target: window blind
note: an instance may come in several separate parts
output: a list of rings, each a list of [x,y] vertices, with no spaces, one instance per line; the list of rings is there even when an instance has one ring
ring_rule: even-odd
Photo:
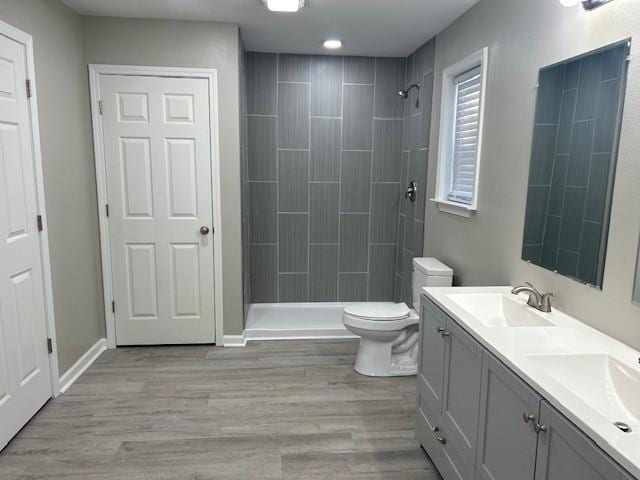
[[[479,134],[481,87],[481,67],[479,66],[455,77],[455,104],[453,132],[453,154],[451,159],[450,184],[448,199],[454,202],[468,204],[472,204],[475,187],[479,138]]]

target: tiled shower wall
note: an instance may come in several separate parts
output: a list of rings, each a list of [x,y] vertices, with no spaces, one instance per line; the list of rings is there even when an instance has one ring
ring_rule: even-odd
[[[420,131],[429,124],[422,121],[422,111],[430,110],[432,81],[423,91],[420,108],[415,110],[415,96],[405,102],[397,93],[414,74],[421,77],[433,63],[433,48],[425,47],[408,59],[389,58],[292,55],[248,52],[247,59],[248,160],[250,289],[252,303],[288,302],[389,301],[400,297],[405,284],[410,292],[410,272],[403,271],[415,252],[421,251],[424,216],[427,134]],[[420,195],[413,205],[403,198],[408,177],[418,182]],[[415,132],[407,131],[407,125],[413,125]]]
[[[394,300],[412,304],[412,261],[414,257],[421,257],[423,250],[427,172],[427,166],[429,155],[430,124],[432,111],[433,75],[435,48],[435,40],[431,39],[407,58],[407,84],[418,82],[421,86],[419,93],[413,89],[404,104],[404,128],[399,219],[398,226],[398,253],[395,273]],[[417,182],[417,198],[415,202],[405,201],[404,194],[410,181]],[[418,107],[415,101],[420,94]]]
[[[240,100],[240,137],[241,181],[242,223],[242,255],[243,261],[242,266],[243,270],[242,275],[243,301],[244,324],[246,325],[251,297],[251,271],[249,245],[249,231],[250,227],[249,220],[249,205],[248,144],[247,91],[246,93],[247,78],[246,53],[241,36],[239,40],[240,45],[239,66]]]

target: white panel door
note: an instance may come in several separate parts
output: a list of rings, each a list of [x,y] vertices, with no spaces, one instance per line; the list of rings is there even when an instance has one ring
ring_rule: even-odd
[[[214,271],[212,223],[212,194],[209,80],[205,79],[174,78],[146,76],[102,75],[100,79],[100,93],[103,104],[103,130],[109,212],[109,221],[116,328],[117,345],[203,343],[215,342],[214,309]]]
[[[47,345],[42,259],[37,221],[38,208],[34,151],[30,110],[26,90],[26,46],[0,34],[0,450],[51,396],[51,389]]]

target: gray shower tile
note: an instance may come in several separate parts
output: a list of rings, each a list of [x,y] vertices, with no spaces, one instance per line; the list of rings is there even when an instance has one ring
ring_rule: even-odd
[[[598,283],[598,274],[599,256],[601,236],[601,231],[602,227],[600,223],[584,222],[582,229],[582,238],[578,263],[578,276],[581,280],[594,285]]]
[[[556,146],[556,154],[570,154],[571,140],[573,128],[573,118],[577,93],[577,90],[570,90],[563,93],[562,99],[560,117],[560,121],[558,129],[558,136]]]
[[[627,52],[627,46],[623,44],[613,48],[612,48],[602,53],[603,58],[602,61],[602,71],[601,80],[604,81],[610,80],[616,78],[620,78],[622,74],[622,70]]]
[[[308,55],[288,54],[279,54],[278,59],[278,81],[297,82],[309,82],[310,76],[310,58]]]
[[[277,112],[277,55],[268,53],[247,52],[247,113],[254,114],[275,115]]]
[[[414,232],[414,242],[415,248],[414,255],[417,257],[422,257],[423,255],[424,236],[425,226],[424,222],[419,221],[415,219]]]
[[[553,167],[554,153],[556,138],[557,127],[546,125],[535,125],[530,167],[529,185],[547,185],[550,183]]]
[[[397,185],[388,183],[374,183],[372,186],[372,194],[370,240],[371,243],[395,243],[397,239],[397,230],[399,201],[398,194]]]
[[[566,187],[565,197],[560,235],[559,247],[565,250],[569,250],[575,252],[579,251],[580,239],[580,234],[585,204],[586,188],[578,187]]]
[[[308,302],[308,285],[309,277],[307,273],[281,273],[279,276],[279,302],[284,303],[293,303]]]
[[[342,155],[341,195],[341,201],[340,212],[369,212],[370,197],[371,159],[372,153],[367,151],[363,152],[345,151]]]
[[[400,275],[396,274],[394,280],[394,285],[393,302],[397,303],[401,303],[402,287],[402,278]]]
[[[578,87],[578,95],[575,112],[575,120],[580,121],[594,118],[598,89],[602,72],[602,55],[591,55],[582,59]]]
[[[538,83],[535,118],[535,124],[557,124],[559,117],[563,87],[564,74],[565,68],[564,64],[560,64],[540,71]]]
[[[595,154],[592,156],[591,169],[585,209],[585,220],[600,222],[604,221],[604,215],[607,198],[609,184],[610,164],[611,154]]]
[[[422,160],[418,164],[418,169],[416,177],[417,193],[415,202],[415,217],[417,221],[425,221],[426,196],[427,182],[427,167],[429,151],[427,150],[421,150]]]
[[[371,245],[369,253],[369,275],[368,280],[369,284],[368,301],[392,301],[393,297],[394,281],[395,274],[394,270],[396,255],[396,245]]]
[[[410,306],[413,304],[412,277],[412,265],[414,253],[405,249],[402,256],[402,287],[401,300]]]
[[[591,150],[594,126],[592,121],[578,122],[574,124],[571,152],[569,157],[567,175],[567,185],[574,186],[587,186],[588,181],[591,156]]]
[[[309,267],[310,271],[309,284],[309,301],[314,302],[334,302],[338,301],[338,254],[339,248],[337,244],[334,245],[310,245],[309,250]]]
[[[404,248],[414,253],[416,253],[422,249],[420,245],[422,232],[420,228],[422,224],[418,222],[412,217],[406,217],[404,224]]]
[[[549,187],[545,186],[529,186],[528,190],[526,210],[526,217],[523,243],[527,245],[537,244],[541,244],[543,239],[549,193]]]
[[[408,177],[409,162],[410,152],[406,151],[407,152],[403,152],[402,160],[400,185],[399,192],[399,198],[405,200],[405,194],[409,180]],[[409,201],[400,201],[400,213],[405,215],[408,213]]]
[[[308,214],[278,214],[279,230],[279,271],[282,273],[302,273],[308,271]]]
[[[250,245],[251,273],[251,301],[254,303],[273,303],[278,302],[277,288],[278,282],[277,246],[273,245]]]
[[[577,59],[566,65],[565,77],[564,84],[564,90],[577,89],[580,70],[581,59]]]
[[[338,243],[339,238],[338,234],[339,226],[339,184],[335,183],[310,183],[310,243]]]
[[[398,182],[400,181],[402,158],[402,144],[403,120],[375,120],[374,125],[373,148],[373,181]]]
[[[406,220],[404,215],[399,215],[398,229],[397,227],[398,242],[397,244],[399,248],[396,261],[396,272],[401,275],[402,273],[402,254],[405,247],[404,231],[405,229],[405,220]]]
[[[343,62],[342,57],[336,56],[311,56],[311,115],[318,116],[323,116],[340,117],[342,104],[342,70]]]
[[[539,265],[542,251],[542,245],[523,245],[522,255],[522,259],[526,261],[532,262]]]
[[[406,60],[402,58],[376,58],[376,71],[375,116],[385,118],[403,118],[404,114],[404,100],[396,93],[405,87]]]
[[[375,60],[373,57],[354,57],[348,56],[344,58],[344,83],[374,84]]]
[[[432,70],[423,76],[422,85],[420,93],[421,97],[421,109],[422,113],[421,118],[421,126],[419,138],[419,146],[427,148],[430,144],[430,136],[432,107],[433,85],[434,75]]]
[[[410,153],[408,177],[407,182],[414,181],[420,186],[424,183],[423,175],[426,176],[426,168],[428,160],[428,150],[415,148]]]
[[[555,160],[549,200],[548,213],[551,215],[561,215],[564,198],[564,196],[568,159],[568,155],[556,155]]]
[[[278,106],[278,132],[279,142],[278,144],[280,148],[304,149],[309,149],[309,85],[305,84],[294,84],[280,83],[278,86],[279,97]]]
[[[369,214],[340,214],[340,251],[339,266],[340,272],[367,272],[368,254]]]
[[[277,156],[276,117],[252,116],[248,116],[248,174],[249,180],[263,180],[275,181],[277,178]]]
[[[577,273],[578,259],[578,253],[565,250],[559,248],[558,253],[557,270],[560,274],[575,277]]]
[[[373,103],[373,97],[374,87],[363,85],[344,85],[344,91],[342,148],[346,150],[370,150],[372,145]]]
[[[280,212],[309,212],[309,152],[305,151],[301,151],[279,150],[278,181],[278,204]]]
[[[561,222],[561,218],[557,216],[547,216],[543,246],[540,261],[540,265],[551,270],[555,270],[556,266],[558,246]]]
[[[348,273],[339,273],[339,294],[338,298],[340,302],[363,302],[367,301],[367,273],[358,273],[354,274]]]
[[[433,70],[435,51],[435,41],[431,40],[423,45],[415,51],[414,58],[414,66],[411,78],[413,82],[421,82],[424,74],[432,70]]]
[[[250,243],[277,243],[277,184],[273,183],[253,183],[249,183],[250,239]]]
[[[310,175],[311,181],[338,181],[340,177],[341,133],[341,119],[311,118],[311,154]]]
[[[614,148],[616,133],[618,126],[618,113],[620,90],[620,80],[612,80],[601,84],[599,91],[599,96],[595,116],[595,126],[593,152],[599,153],[612,152]]]

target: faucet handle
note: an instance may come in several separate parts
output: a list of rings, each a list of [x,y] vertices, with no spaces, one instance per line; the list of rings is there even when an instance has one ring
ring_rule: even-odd
[[[557,296],[555,293],[551,292],[549,293],[545,293],[541,295],[541,302],[542,311],[546,313],[552,312],[551,311],[551,298],[555,298]]]

